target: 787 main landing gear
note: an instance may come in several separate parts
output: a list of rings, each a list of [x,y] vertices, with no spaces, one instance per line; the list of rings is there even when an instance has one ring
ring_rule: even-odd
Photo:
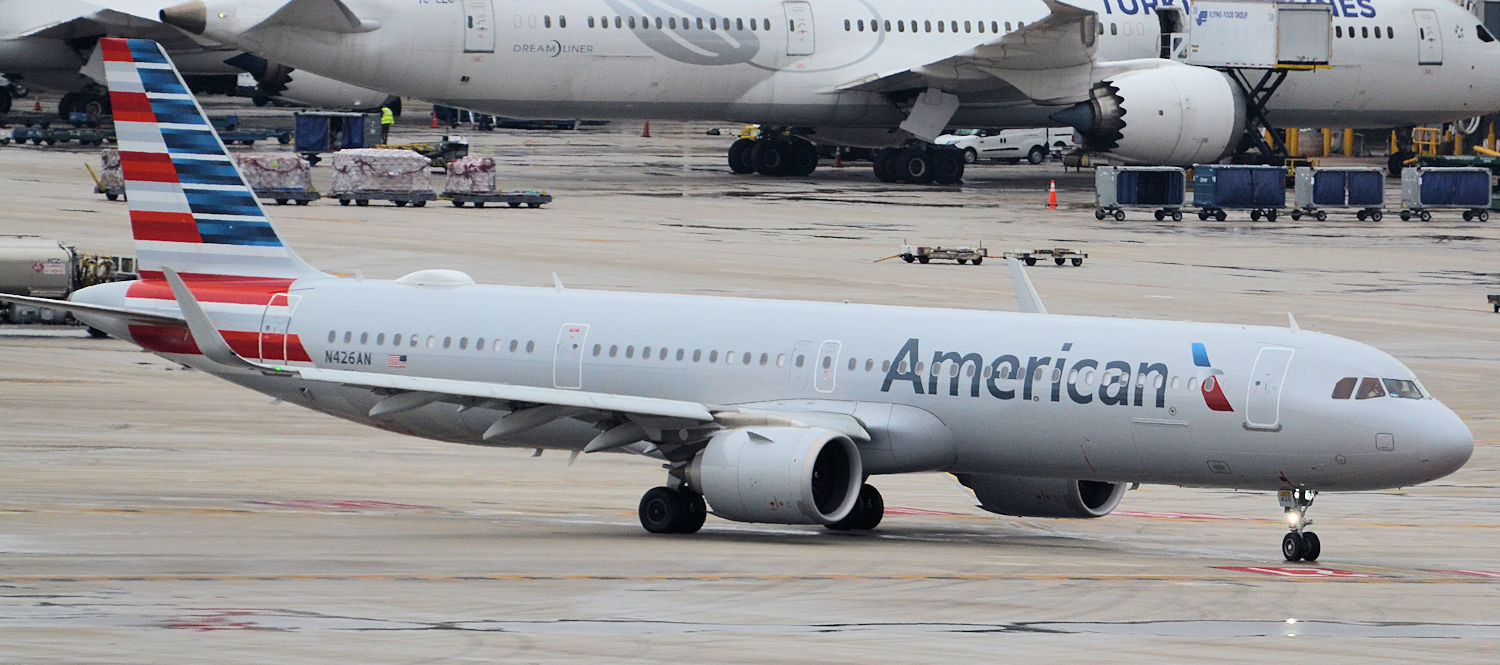
[[[733,173],[740,174],[757,173],[768,176],[808,176],[817,168],[819,158],[815,146],[806,140],[795,136],[779,136],[771,133],[755,139],[743,138],[734,141],[728,152],[728,163]]]
[[[882,149],[876,153],[874,160],[874,173],[880,181],[920,184],[933,183],[944,185],[959,184],[962,180],[965,169],[964,152],[951,146],[924,145]]]
[[[1287,561],[1295,561],[1299,560],[1316,561],[1321,551],[1320,541],[1316,533],[1304,529],[1313,522],[1306,518],[1306,514],[1318,492],[1301,489],[1295,490],[1282,490],[1278,492],[1278,499],[1284,511],[1290,532],[1285,535],[1282,544],[1282,553]]]

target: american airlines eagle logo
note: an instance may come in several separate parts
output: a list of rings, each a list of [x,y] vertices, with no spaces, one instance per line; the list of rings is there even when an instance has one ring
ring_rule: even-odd
[[[1207,356],[1206,347],[1203,343],[1194,342],[1192,346],[1193,359],[1195,366],[1211,369],[1210,375],[1204,378],[1200,389],[1206,404],[1211,410],[1233,412],[1234,410],[1228,401],[1223,389],[1221,377],[1224,372],[1213,368]]]

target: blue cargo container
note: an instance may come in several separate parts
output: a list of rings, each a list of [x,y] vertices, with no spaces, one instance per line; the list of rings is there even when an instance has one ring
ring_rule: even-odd
[[[1181,220],[1181,208],[1185,200],[1186,178],[1184,169],[1173,167],[1100,166],[1096,170],[1096,220],[1112,215],[1118,221],[1124,221],[1124,208],[1143,208],[1154,209],[1154,216],[1159,221],[1170,215],[1176,222]]]
[[[315,165],[319,160],[318,153],[333,152],[343,149],[366,148],[376,147],[382,143],[381,129],[378,116],[373,114],[338,112],[297,112],[295,116],[295,139],[294,150]]]
[[[1298,167],[1295,172],[1294,206],[1289,215],[1295,220],[1305,215],[1313,216],[1321,221],[1327,218],[1326,209],[1355,209],[1358,219],[1380,221],[1383,216],[1384,192],[1384,175],[1376,168],[1322,168]]]
[[[1409,168],[1402,171],[1402,197],[1403,209],[1400,214],[1403,221],[1417,215],[1424,222],[1430,220],[1432,209],[1462,209],[1465,222],[1474,219],[1487,222],[1491,196],[1492,177],[1488,168]]]
[[[1263,215],[1269,220],[1274,221],[1278,210],[1286,205],[1285,171],[1282,167],[1268,166],[1202,164],[1194,166],[1193,204],[1199,209],[1199,218],[1205,220],[1211,216],[1222,221],[1226,216],[1225,211],[1229,209],[1250,209],[1252,219],[1257,220]]]

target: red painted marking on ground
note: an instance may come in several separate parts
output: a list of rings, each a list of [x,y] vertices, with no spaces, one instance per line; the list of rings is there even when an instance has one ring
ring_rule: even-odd
[[[431,510],[436,508],[429,506],[393,503],[377,501],[319,500],[291,500],[289,501],[254,501],[248,502],[253,504],[313,510]]]
[[[1233,566],[1216,566],[1213,568],[1274,576],[1287,577],[1314,578],[1382,578],[1388,576],[1371,573],[1316,567]]]
[[[1177,512],[1120,511],[1114,511],[1114,515],[1133,517],[1157,519],[1211,520],[1241,520],[1250,521],[1256,518],[1220,515],[1216,514]]]
[[[1500,579],[1500,570],[1466,569],[1427,569],[1431,572],[1464,575],[1488,578]]]
[[[963,513],[948,512],[905,507],[891,506],[887,506],[884,510],[884,514],[889,515],[922,515],[939,516],[962,515]]]

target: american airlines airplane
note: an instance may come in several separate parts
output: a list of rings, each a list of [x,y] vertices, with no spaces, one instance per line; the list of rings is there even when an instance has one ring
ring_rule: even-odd
[[[70,310],[87,324],[175,361],[285,401],[382,429],[455,443],[589,452],[622,451],[666,463],[666,484],[644,493],[639,521],[651,533],[695,533],[708,513],[736,521],[872,529],[882,520],[884,500],[868,479],[881,474],[946,471],[972,490],[983,510],[1018,516],[1097,518],[1112,512],[1132,482],[1277,491],[1290,525],[1282,550],[1288,560],[1317,560],[1322,547],[1305,514],[1318,492],[1406,487],[1451,474],[1470,458],[1474,441],[1466,426],[1393,357],[1360,343],[1301,329],[1049,315],[1017,262],[1012,262],[1022,313],[811,302],[480,285],[456,270],[420,270],[393,281],[336,278],[309,266],[284,244],[168,59],[153,41],[102,40],[142,280],[89,286],[64,303],[0,294],[0,299]]]
[[[520,117],[715,120],[759,123],[761,138],[736,142],[729,150],[729,166],[737,173],[809,175],[818,163],[812,143],[880,148],[875,173],[884,181],[955,183],[963,176],[962,153],[931,144],[945,126],[997,128],[1075,125],[1088,149],[1123,161],[1181,165],[1218,161],[1240,146],[1257,100],[1224,72],[1173,60],[1174,45],[1201,19],[1184,0],[1011,0],[1005,2],[872,0],[505,0],[192,0],[161,11],[162,21],[306,70],[352,83],[483,112]],[[1396,127],[1484,115],[1500,107],[1500,46],[1472,15],[1450,0],[1338,0],[1330,3],[1332,56],[1328,66],[1291,73],[1269,99],[1268,119],[1278,126]]]

